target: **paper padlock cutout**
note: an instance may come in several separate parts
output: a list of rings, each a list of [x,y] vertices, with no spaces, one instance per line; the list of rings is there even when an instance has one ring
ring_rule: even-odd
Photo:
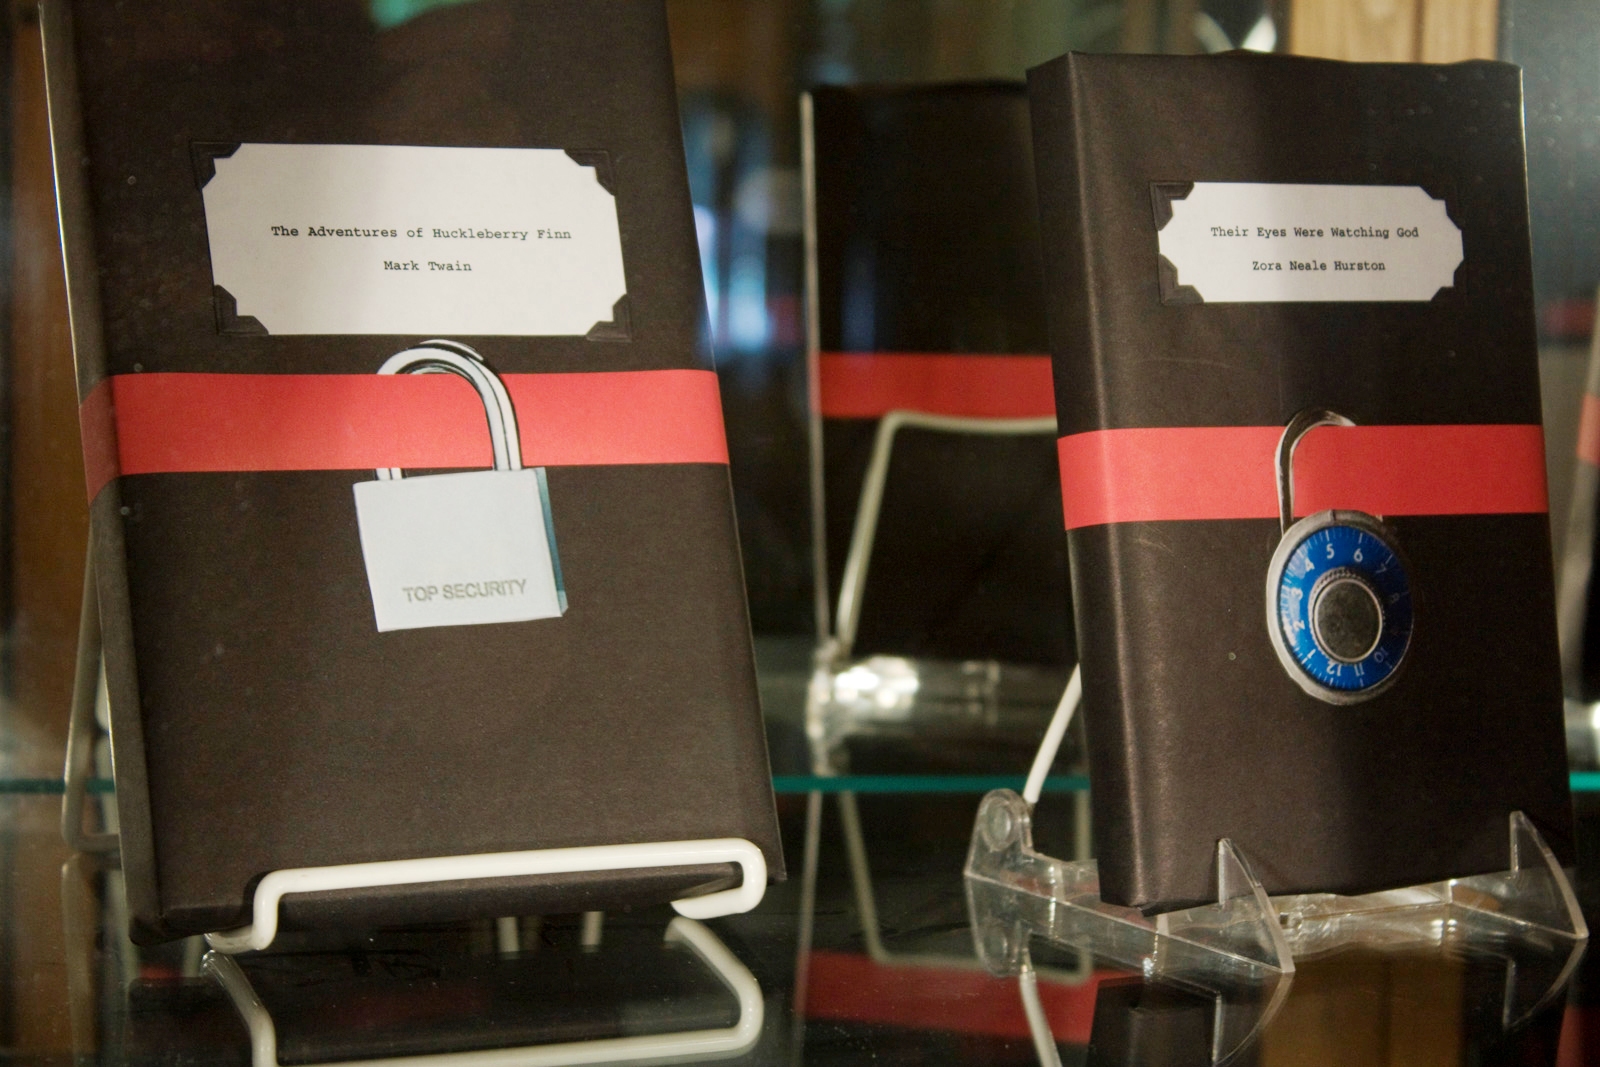
[[[354,485],[358,526],[378,632],[416,628],[514,622],[559,617],[568,607],[555,543],[545,468],[523,468],[515,410],[503,382],[472,348],[451,341],[431,340],[391,356],[377,373],[456,374],[473,384],[484,403],[495,469],[405,478],[399,468],[379,468],[376,480]]]

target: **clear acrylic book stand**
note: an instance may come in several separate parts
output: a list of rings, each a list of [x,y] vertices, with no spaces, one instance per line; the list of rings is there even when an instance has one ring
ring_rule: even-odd
[[[1401,912],[1393,933],[1398,945],[1370,928],[1358,939],[1369,951],[1409,961],[1415,974],[1418,954],[1444,956],[1451,964],[1431,969],[1434,976],[1469,969],[1485,977],[1459,1002],[1461,1038],[1476,1037],[1482,1048],[1499,1048],[1563,993],[1586,944],[1582,939],[1490,936],[1428,934]],[[1209,1025],[1163,1029],[1154,1016],[1154,1033],[1143,1034],[1160,1053],[1137,1059],[1140,1010],[1117,998],[1108,1009],[1106,1043],[1102,1044],[1102,1008],[1097,1002],[1091,1043],[1107,1063],[1171,1063],[1223,1065],[1273,1061],[1268,1054],[1251,1055],[1282,1008],[1296,999],[1297,974],[1268,971],[1252,976],[1228,969],[1191,967],[1146,978],[1145,986],[1166,986],[1209,1005]],[[1022,1007],[1041,1067],[1062,1067],[1062,1059],[1038,990],[1042,974],[1030,957],[1029,938],[1059,936],[1052,925],[1057,917],[1045,900],[969,879],[967,886],[975,939],[991,972],[1016,977]],[[1290,1012],[1303,1023],[1309,1002],[1313,1016],[1327,989],[1313,979],[1306,1001]],[[1301,956],[1306,972],[1315,973],[1314,951]],[[1117,1011],[1131,1011],[1120,1029],[1113,1020]],[[1483,1062],[1464,1047],[1461,1062]]]
[[[1017,977],[1022,1008],[1041,1067],[1062,1067],[1062,1062],[1039,991],[1041,972],[1032,961],[1028,941],[1033,937],[1059,939],[1064,935],[1047,903],[1042,898],[1015,893],[996,885],[968,880],[967,889],[974,936],[980,956],[992,974]],[[1223,968],[1208,970],[1192,965],[1161,977],[1188,991],[1211,999],[1209,1056],[1191,1054],[1191,1049],[1162,1049],[1169,1056],[1152,1062],[1229,1064],[1240,1051],[1250,1047],[1286,999],[1293,981],[1293,974],[1273,971],[1252,975]]]
[[[978,896],[990,921],[976,932],[980,954],[1009,973],[1015,966],[1017,946],[1008,940],[1006,915],[1038,933],[1147,974],[1258,977],[1293,973],[1295,955],[1308,956],[1348,945],[1409,943],[1514,945],[1559,955],[1572,967],[1589,933],[1568,878],[1532,824],[1519,812],[1510,814],[1508,867],[1505,871],[1355,897],[1321,894],[1269,898],[1240,851],[1226,838],[1217,845],[1218,903],[1149,917],[1134,909],[1108,904],[1100,900],[1095,860],[1061,861],[1034,851],[1030,816],[1055,753],[1082,693],[1076,670],[1040,748],[1022,796],[1008,790],[994,790],[981,801],[964,873],[976,919]],[[1011,903],[996,903],[995,890]]]
[[[465,880],[733,863],[741,867],[742,883],[733,888],[671,902],[678,914],[693,919],[708,919],[749,911],[762,901],[768,879],[761,850],[746,839],[722,838],[580,847],[386,861],[273,871],[262,877],[254,892],[251,924],[238,929],[206,934],[206,941],[219,952],[231,953],[265,949],[273,943],[278,929],[278,905],[289,894]],[[83,812],[92,765],[91,754],[97,704],[106,702],[101,652],[102,644],[92,551],[86,569],[64,779],[62,830],[68,846],[83,852],[108,852],[117,849],[117,835],[84,831]]]

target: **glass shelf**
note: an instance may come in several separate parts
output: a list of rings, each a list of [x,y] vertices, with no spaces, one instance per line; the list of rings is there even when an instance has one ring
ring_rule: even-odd
[[[977,797],[968,793],[862,794],[855,799],[853,832],[830,796],[813,830],[799,796],[780,797],[779,812],[790,875],[754,912],[705,924],[757,980],[765,1010],[756,1044],[738,1062],[755,1067],[842,1066],[870,1059],[949,1064],[1152,1062],[1108,1056],[1161,1039],[1200,1064],[1259,1024],[1251,1049],[1322,1049],[1321,1058],[1363,1062],[1402,1032],[1414,1058],[1556,1064],[1556,1048],[1592,1048],[1596,1034],[1584,993],[1598,975],[1584,965],[1574,1008],[1555,998],[1524,1020],[1521,992],[1547,980],[1521,966],[1445,948],[1382,947],[1332,953],[1303,962],[1286,993],[1260,1002],[1130,972],[1110,958],[1085,959],[1045,937],[1030,937],[1028,976],[994,976],[982,963],[960,874]],[[715,975],[664,936],[672,915],[665,907],[613,912],[594,922],[576,915],[451,924],[423,929],[309,933],[241,963],[271,1014],[285,1061],[338,1063],[362,1055],[476,1050],[469,1057],[533,1043],[729,1028],[739,1018],[739,1000]],[[11,835],[13,880],[36,888],[6,900],[0,919],[19,948],[9,962],[37,1061],[122,1064],[250,1062],[250,1034],[224,988],[203,974],[199,945],[132,946],[124,939],[117,871],[106,857],[66,853],[58,834],[59,795],[35,794],[0,803],[0,832]],[[1073,830],[1041,825],[1041,849],[1072,856]],[[1580,898],[1595,874],[1579,868]]]
[[[1025,775],[945,774],[850,774],[831,776],[776,774],[772,778],[774,790],[778,795],[855,793],[864,794],[964,794],[981,795],[995,789],[1021,790]],[[0,778],[0,796],[61,795],[64,790],[63,779],[44,777]],[[1088,790],[1088,779],[1086,775],[1068,774],[1046,778],[1044,789],[1046,793],[1076,793]],[[1569,776],[1573,793],[1600,793],[1600,771],[1573,771]],[[113,782],[98,778],[88,782],[88,791],[95,795],[114,793]]]

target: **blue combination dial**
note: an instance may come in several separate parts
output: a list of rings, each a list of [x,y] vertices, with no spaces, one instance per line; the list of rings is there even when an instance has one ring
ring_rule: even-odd
[[[1414,604],[1407,567],[1379,522],[1363,512],[1328,511],[1301,520],[1288,531],[1275,556],[1270,573],[1276,589],[1269,588],[1273,642],[1290,673],[1308,692],[1332,703],[1350,703],[1372,696],[1391,679],[1405,656],[1412,634]]]

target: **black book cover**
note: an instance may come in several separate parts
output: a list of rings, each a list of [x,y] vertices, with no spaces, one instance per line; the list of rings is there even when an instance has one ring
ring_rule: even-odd
[[[1201,58],[1068,55],[1029,72],[1067,516],[1102,897],[1151,912],[1215,899],[1215,844],[1231,837],[1271,893],[1366,891],[1506,868],[1509,812],[1523,810],[1563,860],[1572,856],[1531,292],[1519,71],[1502,64],[1364,65],[1243,54]],[[1296,417],[1303,443],[1292,457],[1294,520],[1286,539],[1276,491],[1279,447]]]
[[[254,883],[272,869],[603,844],[736,837],[758,844],[774,877],[783,876],[714,381],[702,329],[704,306],[663,6],[634,0],[546,0],[449,5],[397,22],[362,2],[159,3],[47,5],[46,54],[88,459],[125,869],[136,936],[149,941],[244,923]],[[620,298],[576,327],[498,329],[362,326],[355,318],[378,283],[306,285],[289,312],[321,300],[327,319],[293,325],[291,313],[262,311],[268,286],[225,285],[220,197],[284,154],[322,162],[324,185],[349,172],[331,146],[369,146],[367,159],[470,160],[460,182],[499,172],[507,149],[573,181],[609,214]],[[511,622],[482,618],[487,605],[528,589],[494,571],[409,591],[399,607],[380,605],[375,523],[362,496],[378,487],[440,485],[489,463],[488,429],[512,421],[526,461],[517,549],[538,557],[544,610]],[[367,248],[362,269],[439,271],[477,265],[527,239],[590,239],[542,200],[518,217],[486,215],[476,191],[433,218],[381,212],[387,186],[420,172],[410,165],[388,170],[335,218],[304,210],[241,234],[264,243],[228,268],[239,275],[283,249]],[[285,922],[350,924],[593,908],[691,895],[738,881],[737,866],[718,865],[301,895],[285,904]],[[569,302],[533,294],[472,315],[560,314]],[[403,614],[427,602],[470,613],[420,622]],[[455,375],[510,393],[486,409]],[[430,423],[450,388],[465,421]],[[403,233],[426,225],[436,243],[400,252]],[[462,289],[432,312],[460,316],[472,291]],[[413,373],[377,374],[403,350]],[[582,287],[590,275],[576,268],[550,277]],[[340,406],[347,385],[367,413]],[[404,527],[385,551],[408,551]],[[283,190],[259,181],[257,200]]]
[[[863,482],[882,415],[895,408],[958,416],[1035,417],[1051,415],[1042,275],[1026,92],[1019,82],[918,86],[817,87],[809,95],[815,249],[816,367],[824,552],[820,595],[834,618]],[[951,659],[983,659],[1061,667],[1073,662],[1071,620],[1058,610],[1068,588],[1065,552],[1058,534],[1059,490],[1049,435],[981,436],[910,427],[897,432],[853,651]]]

